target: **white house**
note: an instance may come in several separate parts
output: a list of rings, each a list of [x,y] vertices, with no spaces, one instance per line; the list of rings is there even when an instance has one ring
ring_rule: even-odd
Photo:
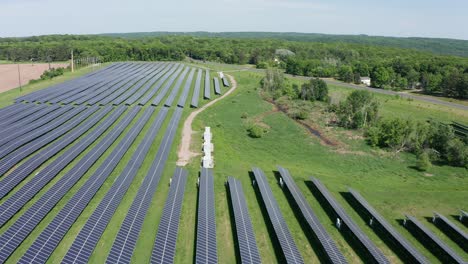
[[[360,77],[360,81],[361,83],[367,85],[365,86],[369,86],[371,85],[371,81],[370,77]]]

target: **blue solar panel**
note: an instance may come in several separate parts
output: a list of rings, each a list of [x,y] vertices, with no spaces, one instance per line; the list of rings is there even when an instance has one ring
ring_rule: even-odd
[[[243,189],[241,183],[233,177],[229,177],[228,182],[230,193],[232,207],[234,215],[237,239],[239,247],[239,251],[241,259],[239,260],[243,263],[261,263],[261,259],[259,254],[251,221],[248,211]]]
[[[86,263],[91,255],[93,250],[118,206],[126,191],[130,186],[138,170],[141,166],[167,114],[167,108],[163,108],[159,113],[151,128],[143,140],[139,145],[134,155],[134,159],[128,163],[123,171],[115,181],[109,190],[101,201],[76,238],[66,255],[63,261],[65,263]]]
[[[177,107],[166,130],[164,136],[149,172],[144,179],[120,228],[106,261],[106,263],[129,263],[146,215],[148,209],[161,177],[175,136],[182,113],[182,109]]]
[[[253,168],[252,170],[255,176],[255,185],[258,186],[259,190],[268,214],[270,220],[275,232],[277,238],[282,250],[284,256],[287,263],[304,263],[301,255],[294,241],[287,225],[277,203],[269,186],[266,177],[263,172],[263,171],[258,168]]]
[[[168,80],[165,84],[164,86],[159,92],[154,99],[151,104],[154,106],[155,106],[159,105],[162,100],[166,95],[169,90],[172,86],[176,79],[182,71],[184,67],[184,65],[180,64],[178,68],[175,72]]]
[[[111,133],[106,136],[93,150],[87,154],[68,172],[59,180],[36,202],[7,229],[4,233],[0,235],[0,263],[4,262],[13,252],[19,245],[56,204],[74,185],[112,144],[125,129],[140,110],[134,107],[131,112],[113,129]],[[114,163],[109,163],[111,167]]]
[[[178,78],[176,83],[174,87],[172,88],[171,92],[166,100],[164,105],[168,107],[172,106],[173,101],[174,101],[177,94],[178,94],[184,80],[186,76],[190,69],[191,68],[187,67]]]
[[[57,245],[91,200],[107,178],[115,168],[134,141],[152,114],[154,109],[147,108],[142,116],[119,143],[117,147],[112,152],[102,164],[86,182],[81,187],[49,224],[41,233],[37,239],[33,243],[20,260],[19,263],[28,263],[33,262],[37,259],[42,259],[47,260]],[[61,193],[65,194],[73,186],[69,184],[67,187],[62,189]]]
[[[182,204],[187,177],[188,172],[181,168],[177,167],[172,178],[169,192],[163,211],[159,225],[151,257],[151,263],[173,263],[174,261],[177,237]]]
[[[287,188],[293,197],[307,223],[322,247],[323,251],[331,263],[347,263],[345,258],[338,248],[333,240],[322,225],[300,190],[294,181],[288,170],[282,167],[278,166],[278,169],[285,184]]]
[[[217,253],[216,234],[215,208],[214,199],[214,181],[212,169],[202,168],[202,169],[199,181],[198,206],[197,232],[196,243],[195,263],[200,264],[213,264],[218,263]]]

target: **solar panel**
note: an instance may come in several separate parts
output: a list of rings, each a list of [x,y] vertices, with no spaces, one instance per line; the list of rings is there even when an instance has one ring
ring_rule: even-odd
[[[318,179],[311,177],[311,180],[316,187],[320,193],[327,201],[336,213],[338,218],[341,219],[344,224],[351,232],[363,248],[374,261],[378,263],[390,263],[383,253],[379,250],[367,236],[354,222],[332,196],[326,188]]]
[[[61,139],[58,143],[64,141],[73,140],[77,138],[87,131],[85,130],[80,130],[76,133],[67,133],[79,125],[84,127],[84,126],[88,125],[88,129],[98,121],[94,122],[88,122],[86,125],[80,124],[100,108],[89,108],[73,119],[63,125],[52,131],[42,136],[19,148],[6,157],[0,161],[0,175],[4,174],[19,163],[20,161],[36,152],[48,144],[52,143],[53,141],[66,134],[67,136]],[[73,141],[69,141],[62,145],[55,153],[69,145]],[[57,144],[53,144],[53,146],[57,146]]]
[[[94,173],[81,187],[66,204],[42,232],[29,248],[18,263],[29,263],[42,260],[47,260],[60,241],[91,200],[107,178],[115,168],[134,141],[152,114],[154,109],[147,108],[142,116],[119,143],[118,145]],[[60,193],[65,194],[73,186],[67,185],[70,187]]]
[[[462,263],[466,264],[462,257],[461,257],[434,234],[415,218],[406,214],[406,219],[404,220],[404,224],[407,228],[412,229],[418,232],[418,234],[422,236],[422,240],[425,245],[426,246],[431,249],[431,252],[444,262],[451,263],[458,263],[462,264]]]
[[[192,96],[191,106],[194,107],[198,107],[198,101],[199,101],[201,85],[202,71],[201,69],[198,69],[197,77],[195,85],[194,92]]]
[[[76,238],[63,260],[64,263],[86,263],[91,255],[93,250],[122,199],[142,164],[167,114],[167,109],[163,107],[158,114],[149,131],[144,138],[133,155],[133,160],[127,164],[123,171],[114,182],[106,194],[85,224]],[[152,107],[147,108],[151,109]]]
[[[154,99],[151,104],[154,106],[155,106],[159,105],[162,100],[166,95],[169,90],[172,86],[176,79],[182,71],[184,67],[181,63],[175,73],[171,76],[170,76],[169,80],[165,83],[164,87],[162,88]]]
[[[214,201],[214,182],[212,169],[206,168],[202,168],[202,169],[199,181],[198,206],[197,229],[196,245],[195,262],[197,264],[211,264],[218,263],[217,253],[216,234],[215,208]]]
[[[286,263],[304,263],[301,255],[294,241],[287,225],[277,203],[269,186],[265,175],[262,170],[254,167],[252,170],[254,174],[255,178],[255,185],[258,186],[260,193],[268,214],[270,220],[275,232],[275,234],[281,247]]]
[[[158,72],[158,73],[147,82],[144,87],[130,97],[125,102],[126,105],[130,105],[133,104],[145,94],[146,94],[155,83],[162,78],[167,71],[169,71],[172,66],[172,64],[168,63],[163,63]]]
[[[39,137],[44,135],[53,130],[57,128],[77,115],[87,108],[80,107],[72,110],[66,113],[58,118],[47,124],[39,128],[25,134],[13,141],[11,141],[4,145],[0,150],[0,158],[3,158],[8,155],[12,154],[15,150]]]
[[[293,197],[302,214],[316,238],[319,242],[325,255],[331,263],[347,263],[346,259],[340,251],[333,240],[327,232],[310,206],[300,190],[294,181],[288,170],[278,165],[278,169],[285,184],[287,188]]]
[[[43,150],[38,154],[33,156],[25,162],[20,165],[13,171],[9,175],[9,177],[3,178],[0,182],[0,198],[2,198],[6,195],[18,184],[25,178],[31,174],[31,173],[45,162],[69,145],[89,130],[107,114],[113,109],[109,107],[99,112],[65,137],[59,139]],[[70,162],[66,163],[61,159],[74,150],[80,148],[80,152],[75,151],[75,157],[81,153],[85,148],[87,141],[82,140],[53,161],[54,164],[58,158],[64,166]],[[94,138],[84,137],[90,142],[94,142],[97,138],[95,133],[90,133],[95,136]],[[124,109],[122,109],[115,112],[121,114]],[[108,125],[105,121],[101,126]],[[38,174],[44,172],[44,169],[38,173]],[[96,129],[100,132],[100,127]]]
[[[18,103],[20,104],[15,104],[15,107],[7,108],[6,110],[2,111],[2,115],[0,118],[1,121],[4,121],[23,111],[25,111],[35,106],[35,104],[28,104]]]
[[[139,108],[133,108],[131,112],[113,129],[111,133],[106,136],[92,151],[88,153],[68,172],[61,178],[41,197],[2,234],[0,236],[0,263],[3,263],[13,252],[19,245],[56,204],[85,173],[110,146],[126,128],[134,117],[139,112]]]
[[[129,263],[146,215],[148,209],[161,177],[174,139],[183,110],[177,107],[165,132],[164,136],[152,165],[148,173],[141,184],[136,196],[132,203],[121,226],[105,263]]]
[[[370,215],[372,220],[373,220],[382,226],[386,233],[392,237],[405,252],[407,256],[411,261],[413,263],[430,263],[427,259],[402,236],[369,204],[358,192],[350,188],[349,187],[349,192],[360,205],[365,208],[365,209]],[[370,225],[373,226],[374,224]]]
[[[11,130],[8,128],[3,132],[1,133],[0,142],[0,146],[4,145],[11,141],[16,139],[50,122],[58,117],[63,114],[73,109],[74,108],[68,107],[63,107],[55,108],[55,106],[51,106],[49,110],[49,108],[45,109],[49,111],[46,116],[39,119],[24,126],[20,127],[16,130]]]
[[[465,224],[467,224],[468,220],[467,222],[468,218],[468,212],[461,210],[460,211],[459,221]]]
[[[222,80],[223,84],[225,87],[229,87],[230,86],[229,82],[226,77],[223,77]]]
[[[216,77],[213,78],[214,83],[214,87],[215,93],[216,94],[220,95],[221,93],[220,85],[219,83],[219,79]]]
[[[191,87],[195,70],[196,69],[192,68],[186,82],[182,93],[180,97],[179,98],[177,105],[180,107],[184,107],[185,104]]]
[[[149,92],[144,95],[139,101],[138,105],[145,105],[147,104],[149,100],[151,100],[168,78],[178,69],[179,65],[180,64],[170,64],[170,67],[169,67],[165,70],[163,74],[154,87],[151,88]]]
[[[452,222],[444,216],[436,212],[434,212],[433,222],[443,230],[445,230],[446,235],[448,236],[462,248],[463,248],[465,252],[468,252],[468,234],[458,226]]]
[[[0,226],[10,219],[48,183],[73,160],[89,146],[113,124],[125,109],[122,107],[113,112],[101,125],[56,159],[43,169],[3,203],[0,206]],[[27,173],[28,166],[22,166],[17,169],[18,173],[4,179],[0,188],[0,190],[3,196],[11,190],[17,182],[16,177]],[[112,131],[110,135],[105,138],[94,150],[93,155],[96,156],[102,152],[100,149],[105,149],[103,142],[110,142],[109,145],[114,141],[111,140],[117,137],[113,134],[119,135],[119,131],[123,131],[123,125],[127,123],[125,120],[117,125],[116,129]],[[83,159],[80,164],[74,167],[84,170]],[[92,157],[88,154],[85,160]],[[132,120],[126,117],[127,120]]]
[[[29,116],[47,107],[46,105],[33,105],[33,107],[31,107],[25,110],[19,112],[9,118],[1,120],[0,121],[0,126],[1,128],[13,125],[24,119],[24,118]]]
[[[187,177],[188,172],[180,167],[177,167],[172,178],[168,196],[165,204],[159,225],[151,257],[150,263],[173,263],[175,255],[177,237],[182,204]]]
[[[261,263],[261,259],[259,254],[251,221],[250,215],[249,215],[243,189],[241,183],[233,177],[229,177],[228,182],[230,194],[230,198],[235,220],[236,233],[239,249],[240,257],[241,257],[240,261],[243,263]]]
[[[42,118],[48,114],[60,108],[61,107],[57,105],[53,105],[41,109],[20,121],[8,126],[0,128],[0,138],[3,138],[16,132],[21,130],[26,127],[33,126],[34,122]]]
[[[171,92],[166,100],[164,105],[168,107],[172,106],[172,104],[177,94],[178,94],[183,82],[185,78],[190,69],[188,66],[187,68],[185,68],[181,75],[178,78],[176,83],[172,89]]]
[[[205,80],[204,93],[204,97],[205,99],[209,99],[211,98],[211,94],[210,79],[210,74],[209,70],[206,70],[205,73]]]

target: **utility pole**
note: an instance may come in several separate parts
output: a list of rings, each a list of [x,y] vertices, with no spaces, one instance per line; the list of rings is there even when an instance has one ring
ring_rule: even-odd
[[[18,62],[17,66],[18,72],[18,77],[19,85],[20,95],[22,91],[21,77],[20,70],[20,66]]]
[[[73,52],[73,48],[71,51],[71,72],[74,72],[74,61]]]

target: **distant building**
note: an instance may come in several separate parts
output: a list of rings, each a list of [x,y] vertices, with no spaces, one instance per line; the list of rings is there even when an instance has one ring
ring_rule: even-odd
[[[370,77],[360,77],[360,81],[361,83],[367,85],[365,86],[369,86],[371,85],[371,81]]]

